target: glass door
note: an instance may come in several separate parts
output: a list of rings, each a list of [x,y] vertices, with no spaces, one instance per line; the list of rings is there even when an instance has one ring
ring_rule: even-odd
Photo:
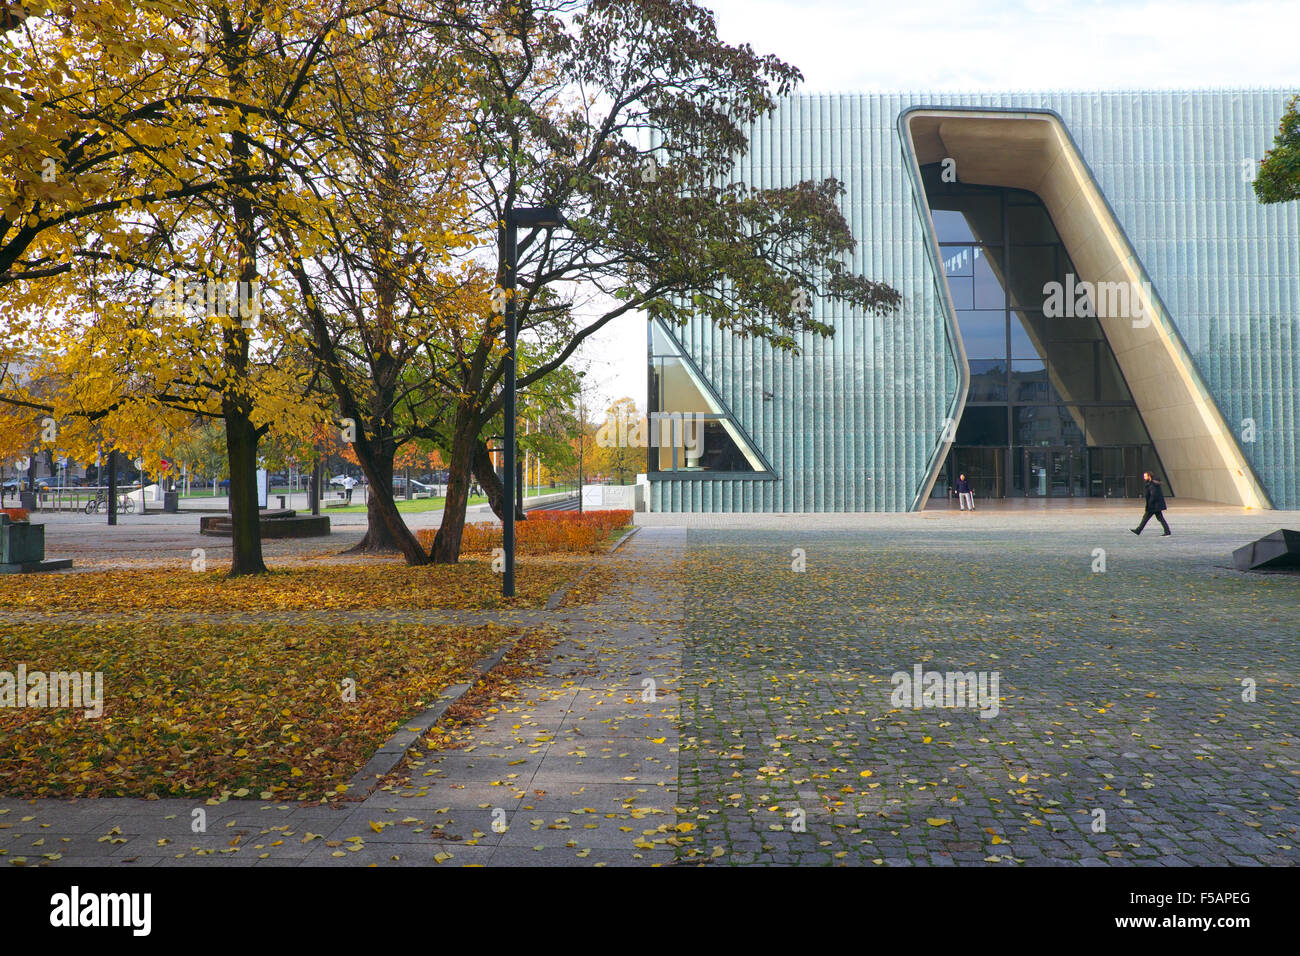
[[[1072,452],[1069,448],[1029,447],[1024,449],[1024,466],[1025,496],[1030,497],[1071,497],[1075,492]]]
[[[1048,450],[1041,448],[1026,448],[1024,452],[1025,463],[1024,467],[1025,493],[1027,497],[1047,497],[1049,485],[1048,480]]]
[[[1048,451],[1049,463],[1049,494],[1053,497],[1071,497],[1073,492],[1071,452],[1069,448],[1063,449],[1052,449]]]

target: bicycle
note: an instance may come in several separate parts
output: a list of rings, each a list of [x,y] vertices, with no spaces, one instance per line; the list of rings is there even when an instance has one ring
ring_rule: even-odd
[[[85,514],[90,515],[99,513],[107,507],[107,495],[101,491],[95,498],[87,502],[83,509]],[[128,514],[134,512],[134,501],[128,494],[119,495],[118,512]]]

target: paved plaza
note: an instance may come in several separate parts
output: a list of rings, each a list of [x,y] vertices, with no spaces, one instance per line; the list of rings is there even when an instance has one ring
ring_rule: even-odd
[[[1260,513],[1180,502],[1168,513],[1174,536],[1132,535],[1133,507],[988,508],[887,515],[640,515],[638,532],[610,557],[615,582],[594,606],[511,613],[511,622],[544,624],[560,634],[542,664],[465,732],[458,747],[420,754],[366,800],[329,808],[235,799],[213,806],[191,800],[0,801],[0,859],[32,865],[611,865],[696,864],[1092,866],[1294,865],[1300,857],[1300,772],[1295,747],[1300,715],[1300,576],[1234,571],[1231,549],[1279,527],[1300,527],[1300,514]],[[972,675],[978,693],[899,696],[917,672]],[[195,810],[203,810],[206,832],[193,832]],[[447,620],[497,619],[459,611]]]
[[[832,530],[822,516],[728,528],[725,521],[691,532],[686,566],[680,800],[701,821],[700,850],[735,863],[910,865],[1290,865],[1300,859],[1296,731],[1300,724],[1300,576],[1240,574],[1231,568],[1230,548],[1281,523],[1277,515],[1230,515],[1209,508],[1172,510],[1173,537],[1129,534],[1132,515],[1118,508],[952,513],[881,518],[869,529]],[[892,676],[919,671],[998,677],[998,704],[981,712],[963,701],[898,701]]]

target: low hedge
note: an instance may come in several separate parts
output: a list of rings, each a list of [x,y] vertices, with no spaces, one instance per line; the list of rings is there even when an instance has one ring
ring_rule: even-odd
[[[612,532],[631,524],[632,510],[614,510],[583,512],[540,510],[529,512],[527,520],[516,523],[516,548],[519,553],[593,552],[602,550]],[[503,546],[503,528],[498,524],[474,523],[464,526],[461,549],[464,553],[489,552]],[[436,531],[432,529],[418,531],[418,539],[426,550],[431,548]]]

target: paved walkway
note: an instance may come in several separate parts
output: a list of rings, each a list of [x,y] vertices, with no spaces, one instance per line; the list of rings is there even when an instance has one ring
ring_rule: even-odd
[[[1300,528],[1300,516],[1206,508],[1171,510],[1174,537],[1129,534],[1132,511],[934,512],[841,522],[840,516],[709,516],[694,520],[687,560],[680,799],[702,821],[698,849],[732,863],[906,865],[1294,865],[1300,857],[1300,771],[1295,746],[1300,720],[1300,576],[1242,574],[1231,569],[1231,549],[1281,525]],[[971,674],[997,702],[982,713],[959,695],[901,697],[919,668],[924,686],[930,674]]]
[[[1131,509],[921,515],[677,516],[678,528],[656,515],[611,559],[621,574],[606,603],[549,617],[569,635],[551,654],[544,673],[474,725],[463,748],[426,755],[402,784],[340,809],[241,801],[211,807],[178,800],[0,801],[0,845],[6,859],[131,865],[570,865],[659,863],[917,865],[1294,865],[1300,858],[1300,767],[1295,756],[1300,714],[1300,575],[1242,575],[1231,568],[1231,548],[1281,526],[1300,527],[1300,515],[1205,508],[1172,509],[1173,538],[1130,535]],[[949,698],[900,702],[894,677],[917,669],[998,679],[995,713],[982,714]],[[192,833],[194,810],[206,813],[206,834]]]
[[[215,806],[192,800],[0,800],[0,849],[10,863],[69,865],[404,865],[509,864],[552,865],[645,864],[671,862],[690,834],[681,832],[675,810],[680,599],[673,591],[674,569],[686,539],[681,530],[655,530],[636,534],[609,560],[622,572],[620,588],[604,604],[558,613],[510,612],[509,623],[548,623],[568,633],[554,648],[540,678],[519,687],[521,698],[490,713],[463,749],[438,752],[409,767],[410,784],[377,791],[363,802],[324,808],[235,799]],[[417,617],[467,623],[496,619],[498,615],[428,612]],[[193,832],[201,816],[205,832]]]

